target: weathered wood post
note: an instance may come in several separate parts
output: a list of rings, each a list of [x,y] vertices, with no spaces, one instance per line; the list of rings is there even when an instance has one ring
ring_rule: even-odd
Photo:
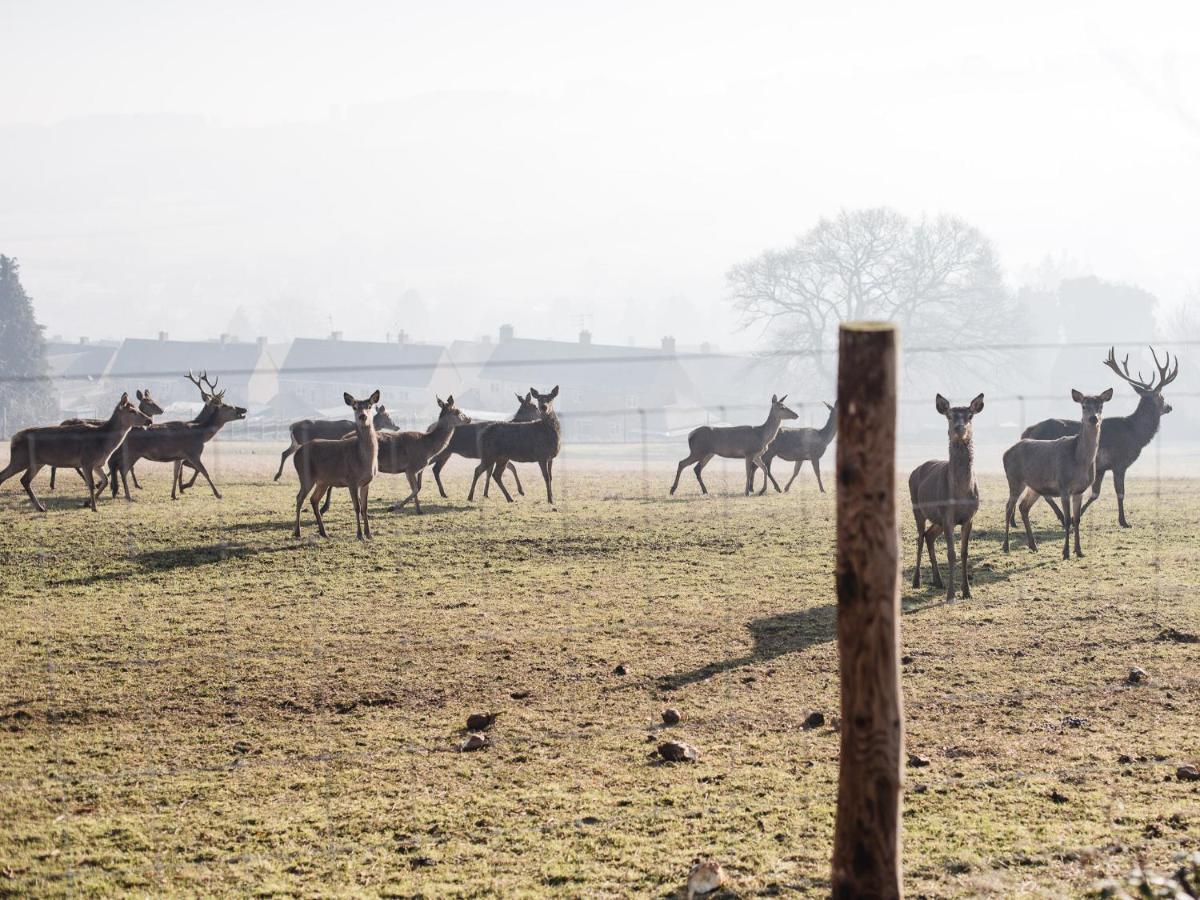
[[[832,870],[832,891],[834,898],[897,898],[902,897],[899,831],[903,735],[903,715],[899,681],[899,564],[895,493],[897,331],[890,323],[855,322],[841,325],[838,368],[837,533],[838,641],[841,683],[841,733],[839,787]]]

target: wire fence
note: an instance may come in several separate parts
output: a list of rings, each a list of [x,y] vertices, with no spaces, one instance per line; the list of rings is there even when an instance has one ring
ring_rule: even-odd
[[[346,814],[335,807],[345,779],[401,779],[396,764],[417,780],[422,767],[445,767],[458,747],[435,727],[426,740],[348,750],[336,730],[360,716],[387,715],[387,708],[406,698],[385,699],[378,707],[333,675],[338,662],[354,655],[356,635],[332,631],[311,614],[339,597],[294,597],[297,609],[307,611],[296,621],[290,642],[245,651],[231,636],[249,634],[245,621],[272,592],[267,587],[260,598],[233,593],[228,583],[170,584],[170,591],[216,590],[222,611],[202,622],[207,632],[173,652],[158,635],[155,620],[169,612],[170,594],[160,594],[152,579],[179,566],[198,573],[237,563],[259,533],[240,531],[246,516],[262,523],[267,540],[289,541],[293,481],[286,488],[270,484],[279,453],[289,441],[288,422],[266,416],[227,425],[209,448],[215,479],[241,493],[236,511],[227,513],[202,487],[155,527],[179,547],[146,551],[147,529],[134,523],[123,536],[124,558],[93,561],[81,574],[57,575],[53,528],[80,514],[63,502],[52,509],[39,543],[5,546],[4,565],[44,575],[40,595],[14,598],[9,587],[4,616],[39,617],[36,648],[8,646],[10,682],[17,676],[29,683],[21,667],[36,659],[40,694],[35,698],[4,694],[6,720],[20,737],[24,729],[41,725],[45,766],[36,774],[0,780],[0,791],[12,796],[37,794],[53,816],[71,817],[81,793],[137,795],[153,810],[182,777],[213,783],[259,769],[316,770],[323,776],[324,832],[317,839],[328,859],[360,859],[366,853],[395,853],[395,842],[339,833]],[[687,454],[686,431],[699,424],[756,424],[765,414],[765,402],[641,405],[617,410],[564,403],[562,464],[555,470],[555,519],[538,524],[539,534],[517,534],[497,515],[461,517],[452,526],[462,555],[490,563],[476,585],[474,603],[501,610],[512,585],[491,566],[498,546],[509,551],[537,538],[553,559],[563,559],[562,573],[541,587],[549,602],[566,583],[595,578],[580,562],[599,564],[587,551],[597,509],[605,502],[625,503],[625,557],[608,556],[607,567],[653,561],[662,528],[656,511],[668,501],[667,489],[678,460]],[[804,653],[786,637],[815,627],[796,613],[793,593],[784,578],[751,603],[740,580],[765,545],[781,543],[772,528],[799,534],[829,526],[830,504],[816,493],[810,476],[792,491],[790,505],[746,506],[741,459],[714,465],[713,498],[705,514],[718,521],[708,540],[732,539],[723,561],[697,568],[691,577],[675,571],[670,592],[694,595],[706,603],[697,614],[707,632],[743,641],[749,628],[755,646],[713,664],[641,682],[634,689],[657,705],[697,684],[716,685],[717,697],[703,717],[703,732],[746,741],[747,735],[798,730],[798,710],[782,715],[782,722],[765,726],[762,712],[739,712],[742,701],[732,675],[743,672],[765,680],[765,670]],[[296,668],[325,673],[311,694],[291,699],[309,725],[290,736],[303,746],[197,761],[195,746],[177,752],[170,742],[178,737],[157,727],[160,681],[205,671],[228,692],[219,704],[206,697],[205,707],[222,706],[234,715],[210,724],[234,745],[253,716],[260,686],[242,681],[250,673],[256,679],[289,678]],[[1163,571],[1186,553],[1186,546],[1166,540],[1172,516],[1200,500],[1200,444],[1172,443],[1168,419],[1147,445],[1129,477],[1138,481],[1137,528],[1151,528],[1152,576],[1141,588],[1151,596],[1129,611],[1148,618],[1141,629],[1172,629],[1189,636],[1188,624],[1177,619],[1180,606],[1163,595]],[[545,647],[570,646],[567,658],[582,648],[619,639],[629,644],[660,639],[662,628],[675,628],[664,588],[647,577],[639,596],[622,598],[606,619],[575,622],[548,602],[535,636]],[[147,764],[145,759],[95,759],[81,765],[76,722],[71,717],[87,704],[87,685],[128,669],[120,694],[134,711],[140,728],[139,753],[170,764]],[[518,646],[520,625],[487,618],[460,622],[453,632],[383,633],[364,624],[366,642],[401,659],[453,660],[458,654],[490,655],[496,647]],[[1042,767],[997,761],[971,777],[955,774],[952,766],[913,774],[922,791],[950,792],[967,804],[991,805],[990,792],[1003,784],[1054,786],[1092,777],[1097,766],[1090,762],[1048,760]],[[997,472],[999,451],[1032,422],[1034,404],[1060,403],[1060,414],[1070,418],[1078,408],[1052,393],[990,394],[977,431],[979,469]],[[1047,703],[1061,690],[1050,682],[988,691],[926,684],[908,710],[923,719],[1000,709],[1011,703]],[[126,635],[117,647],[81,653],[78,643],[62,632],[71,604],[101,584],[120,584],[126,620],[115,631]],[[944,459],[946,423],[934,413],[931,396],[902,396],[901,480],[908,462],[928,455]],[[169,812],[155,812],[151,854],[160,885],[169,883],[187,863],[169,848]],[[1122,764],[1147,778],[1196,761],[1186,745]],[[77,856],[87,849],[68,827],[58,830],[59,872],[67,886],[87,874]],[[678,824],[679,812],[668,807],[635,807],[619,823],[630,834]],[[604,721],[605,744],[642,747],[648,735],[662,734],[643,721]],[[538,722],[543,740],[562,746],[595,740],[595,727],[577,722]],[[434,501],[436,486],[426,478],[423,496],[444,508],[461,506],[474,462],[456,461],[448,481],[452,497]],[[1097,716],[1114,692],[1111,680],[1076,690],[1069,708]],[[1111,502],[1096,506],[1088,514],[1085,537],[1089,544],[1117,531]],[[393,519],[379,544],[405,564],[417,548],[405,544],[403,519]],[[739,796],[713,794],[704,809],[716,821],[743,813],[747,801]],[[259,852],[223,859],[223,866],[261,859],[290,866],[308,855],[308,850]],[[981,515],[994,533],[1003,500],[997,480],[987,482]],[[818,426],[827,413],[819,398],[788,399],[808,426]],[[1097,584],[1091,609],[1124,605],[1122,583]],[[526,467],[524,505],[540,504],[543,488],[536,468]],[[12,520],[27,515],[22,494],[0,497],[0,516]],[[1119,386],[1105,417],[1131,413],[1136,398]],[[1186,699],[1200,692],[1200,678],[1173,678],[1170,688]],[[400,479],[382,475],[375,496],[399,499]],[[595,693],[595,669],[563,673],[579,679],[579,691]],[[912,611],[937,616],[950,610],[925,596]],[[397,602],[413,591],[410,587],[380,589],[379,602]],[[805,751],[820,759],[836,753],[836,744],[814,742]],[[1063,720],[1042,723],[1053,735],[1081,727]],[[832,450],[826,452],[826,489],[836,491]],[[79,499],[77,479],[70,477],[55,494]],[[336,540],[348,535],[345,511],[331,528]],[[1194,400],[1200,392],[1167,390],[1171,401]],[[12,716],[32,708],[42,717],[28,725]],[[193,517],[203,518],[203,539],[189,535]],[[272,532],[263,505],[278,513],[278,529]],[[406,575],[417,579],[429,561],[415,562]],[[767,617],[760,636],[747,616]],[[430,423],[415,416],[404,423],[420,430]],[[695,481],[681,481],[681,493],[696,493]],[[752,538],[744,530],[757,518],[762,527]],[[902,513],[907,553],[912,525]],[[538,365],[571,366],[568,360],[536,361]],[[1119,786],[1109,786],[1114,803],[1125,795]],[[153,479],[146,489],[162,492],[162,478]],[[906,353],[938,353],[936,348],[909,348]],[[343,366],[321,371],[331,376],[347,371]],[[105,372],[106,381],[133,379]],[[296,565],[292,558],[280,559],[282,567]],[[604,365],[632,364],[616,358]],[[728,691],[729,705],[716,703]],[[205,503],[202,517],[192,504]]]

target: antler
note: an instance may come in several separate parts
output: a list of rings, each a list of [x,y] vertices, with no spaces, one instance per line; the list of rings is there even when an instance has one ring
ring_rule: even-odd
[[[1129,357],[1127,353],[1120,367],[1118,365],[1115,356],[1115,347],[1110,347],[1109,355],[1103,364],[1108,367],[1119,377],[1136,388],[1140,388],[1149,391],[1154,390],[1153,385],[1147,383],[1141,380],[1141,372],[1136,379],[1130,374],[1128,364]]]
[[[1179,369],[1179,362],[1178,357],[1176,354],[1174,369],[1171,371],[1171,357],[1169,351],[1164,351],[1165,357],[1165,364],[1160,364],[1153,347],[1151,346],[1151,351],[1156,367],[1159,372],[1159,377],[1160,381],[1157,390],[1161,389],[1175,380],[1178,375]]]
[[[201,374],[201,379],[197,379],[189,368],[186,378],[190,381],[197,387],[200,392],[202,397],[206,402],[210,399],[210,395],[206,393],[202,381],[207,381],[207,372]]]
[[[217,392],[217,382],[219,382],[219,375],[215,381],[209,381],[206,370],[201,376],[202,380],[208,385],[211,393],[215,395]]]

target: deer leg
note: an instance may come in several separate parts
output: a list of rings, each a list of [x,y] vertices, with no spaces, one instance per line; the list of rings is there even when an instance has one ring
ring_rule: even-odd
[[[300,443],[296,441],[295,437],[293,436],[290,446],[282,452],[278,471],[275,475],[273,480],[279,480],[283,472],[284,466],[288,458],[300,447]]]
[[[57,467],[51,467],[50,471],[49,490],[55,490],[56,475]]]
[[[512,475],[518,491],[519,495],[524,496],[524,492],[515,464],[510,461],[507,464],[507,469]]]
[[[324,527],[322,515],[320,509],[320,500],[325,490],[329,487],[318,482],[309,499],[315,516],[320,536],[326,538],[328,537]]]
[[[962,595],[965,600],[971,598],[970,586],[970,582],[968,570],[968,550],[970,535],[972,527],[972,523],[970,519],[961,526],[962,535],[961,540]]]
[[[197,479],[198,475],[197,471],[193,468],[193,475],[186,485],[182,485],[182,469],[181,472],[181,481],[180,490],[189,489],[193,486]],[[191,464],[185,461],[184,465],[190,466]],[[135,478],[135,484],[136,482],[136,476]]]
[[[698,461],[701,457],[694,454],[690,454],[679,462],[676,475],[669,494],[674,495],[677,489],[682,471],[690,465]]]
[[[177,499],[177,485],[181,484],[182,480],[181,475],[181,461],[177,460],[172,463],[172,483],[171,500]]]
[[[489,480],[494,480],[502,492],[507,502],[511,503],[514,502],[512,496],[503,482],[501,477],[506,464],[506,460],[497,460],[493,465],[489,473]]]
[[[1119,523],[1121,527],[1128,528],[1132,527],[1126,518],[1124,507],[1125,485],[1125,469],[1119,470],[1114,469],[1113,473],[1114,487],[1116,494],[1118,504],[1119,518]],[[1093,495],[1098,494],[1098,489],[1094,486],[1093,491]],[[1087,502],[1090,504],[1094,498],[1094,496]]]
[[[1066,515],[1064,521],[1064,533],[1063,560],[1069,559],[1070,542],[1072,526],[1071,507],[1072,500],[1070,495],[1064,491],[1061,495],[1062,507]]]
[[[820,493],[825,493],[821,476],[820,467],[820,458],[813,458],[811,462],[818,484]]]
[[[322,505],[322,512],[323,514],[328,512],[331,504],[332,494],[332,486],[330,486],[325,493]]]
[[[92,467],[86,465],[83,469],[84,480],[88,490],[88,504],[93,512],[97,512],[96,497],[97,491]]]
[[[745,485],[745,494],[750,495],[754,489],[754,477],[756,470],[756,465],[751,457],[746,457],[745,462],[745,472],[746,476]],[[764,490],[766,486],[766,482],[764,478]]]
[[[921,560],[924,544],[924,536],[925,520],[920,516],[916,514],[916,560],[914,568],[912,583],[913,588],[920,588],[920,574]]]
[[[487,463],[481,461],[475,470],[471,486],[468,497],[468,502],[473,502],[476,486],[478,479],[487,469]]]
[[[302,482],[296,500],[296,506],[294,536],[296,538],[301,537],[300,525],[301,513],[303,505],[311,486]]]
[[[763,457],[760,455],[756,460],[763,472],[766,480],[769,480],[771,484],[775,489],[777,493],[783,493],[777,482],[774,478],[771,472],[769,463],[764,461]],[[762,492],[766,491],[766,481],[764,481]]]
[[[708,492],[701,475],[703,469],[713,457],[714,454],[707,454],[698,461],[694,468],[695,476],[702,490],[702,493],[707,494]]]
[[[936,588],[943,588],[944,585],[936,557],[936,537],[941,529],[940,525],[932,521],[927,527],[925,531],[925,539],[931,566],[932,573],[931,584]]]
[[[131,463],[127,468],[123,463],[119,469],[120,475],[121,483],[124,494],[126,500],[132,502],[133,498],[129,490],[127,474],[132,467]],[[114,484],[113,492],[115,497],[116,488]]]
[[[372,535],[368,515],[368,506],[370,482],[365,482],[359,489],[360,493],[359,504],[361,510],[365,536],[368,539],[372,539]]]
[[[142,488],[137,478],[135,469],[131,467],[130,472],[130,477],[132,478],[135,489],[141,490]]]
[[[420,486],[419,478],[410,472],[405,472],[410,488],[410,495],[392,506],[392,511],[399,512],[410,500],[414,501],[414,505],[418,514],[421,514],[418,497]]]
[[[350,495],[355,516],[356,524],[356,537],[360,542],[364,539],[359,495],[354,484],[348,484],[347,488]]]
[[[552,487],[552,475],[553,459],[549,459],[540,464],[545,482],[547,491],[547,499],[549,504],[553,505],[554,501]]]
[[[783,491],[788,492],[793,483],[800,472],[804,461],[802,457],[795,461],[793,473],[786,485]]]
[[[1074,526],[1074,553],[1077,558],[1081,558],[1085,555],[1082,552],[1080,544],[1080,532],[1082,512],[1083,491],[1071,497],[1073,515],[1072,515]]]
[[[946,580],[946,599],[948,603],[954,601],[956,588],[955,579],[956,556],[954,534],[954,522],[952,518],[944,522],[943,529],[947,546],[947,556],[948,576]]]
[[[448,460],[450,454],[446,453],[435,458],[432,464],[432,472],[439,491],[440,496],[444,499],[449,498],[440,479],[440,472]]]
[[[213,492],[214,496],[218,499],[222,499],[222,496],[216,487],[201,460],[199,456],[188,459],[187,462],[198,472],[204,476]]]
[[[22,476],[20,481],[35,508],[40,512],[45,513],[46,509],[34,492],[32,486],[32,481],[43,466],[31,462],[29,467]]]

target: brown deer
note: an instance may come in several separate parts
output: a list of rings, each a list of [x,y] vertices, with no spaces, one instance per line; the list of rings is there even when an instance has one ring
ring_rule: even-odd
[[[150,389],[136,390],[136,396],[139,410],[150,418],[163,413],[163,408],[152,399]],[[84,425],[99,426],[103,424],[105,420],[72,418],[61,421],[60,425]],[[107,486],[107,476],[102,469],[97,472],[99,476],[98,491],[102,493]],[[56,477],[57,467],[52,466],[50,470],[49,489],[54,490],[56,486]],[[130,471],[136,489],[141,489],[134,471]],[[77,469],[77,474],[83,479],[83,472]]]
[[[1115,356],[1115,348],[1111,348],[1104,364],[1132,387],[1139,396],[1139,402],[1133,413],[1127,416],[1105,418],[1100,438],[1096,461],[1097,473],[1089,495],[1080,512],[1081,516],[1099,496],[1107,472],[1111,469],[1118,507],[1118,520],[1121,527],[1130,528],[1124,510],[1125,474],[1158,432],[1162,416],[1173,410],[1162,395],[1163,388],[1175,380],[1180,369],[1177,356],[1172,370],[1170,353],[1166,352],[1166,363],[1159,363],[1153,347],[1151,351],[1158,373],[1156,379],[1144,380],[1140,371],[1136,379],[1130,375],[1127,354],[1119,368]],[[1022,438],[1053,439],[1079,433],[1079,422],[1060,419],[1047,419],[1032,426],[1023,433]],[[1064,514],[1051,497],[1045,498],[1061,521]]]
[[[323,522],[320,506],[321,497],[330,487],[346,487],[350,493],[356,517],[357,539],[371,538],[368,514],[368,497],[370,484],[378,470],[378,436],[370,410],[379,402],[380,392],[376,389],[366,400],[357,400],[347,392],[343,394],[345,403],[353,409],[355,416],[355,433],[339,439],[314,439],[303,444],[294,454],[293,463],[300,481],[296,504],[294,536],[300,538],[300,517],[305,498],[309,497],[321,537],[328,537]]]
[[[1009,485],[1009,495],[1005,512],[1005,534],[1003,550],[1009,552],[1009,537],[1013,519],[1013,511],[1018,501],[1030,551],[1038,549],[1030,527],[1029,510],[1040,496],[1061,498],[1065,533],[1062,558],[1069,560],[1072,526],[1074,530],[1074,552],[1077,557],[1082,557],[1079,526],[1083,492],[1094,482],[1103,406],[1114,394],[1110,388],[1098,395],[1086,396],[1074,388],[1071,393],[1072,399],[1083,407],[1079,434],[1052,440],[1021,439],[1004,453],[1003,462]]]
[[[745,459],[747,463],[746,495],[752,493],[751,478],[754,467],[761,469],[778,492],[779,487],[763,460],[763,455],[780,430],[782,421],[798,418],[798,414],[784,404],[787,396],[779,397],[773,395],[768,416],[765,422],[758,426],[702,426],[693,430],[688,437],[690,454],[679,462],[676,475],[670,490],[672,496],[676,492],[682,471],[689,465],[695,464],[694,473],[703,493],[708,493],[702,478],[702,470],[714,456]]]
[[[305,419],[293,422],[289,427],[291,443],[282,453],[278,471],[274,477],[276,481],[280,479],[287,459],[298,450],[302,444],[315,439],[337,439],[348,436],[356,430],[354,420],[321,420]],[[377,431],[396,430],[397,426],[381,404],[376,410],[374,417],[374,425]]]
[[[0,484],[18,472],[24,471],[21,483],[35,508],[41,513],[47,510],[32,490],[32,480],[45,465],[79,469],[89,492],[88,505],[96,512],[96,469],[102,469],[133,427],[149,423],[149,417],[133,406],[124,392],[109,418],[99,426],[81,425],[62,425],[30,428],[20,431],[11,438],[10,462],[0,474]]]
[[[825,493],[820,470],[820,460],[835,436],[837,426],[836,405],[824,404],[830,412],[827,421],[820,429],[813,428],[781,429],[763,455],[766,471],[770,473],[773,459],[777,457],[795,464],[793,473],[783,490],[787,493],[798,475],[804,462],[810,461],[821,493]],[[747,471],[752,491],[756,468],[748,458]],[[768,479],[764,478],[760,494],[766,491]]]
[[[193,421],[187,422],[172,422],[156,424],[133,430],[120,449],[109,462],[110,488],[114,497],[118,494],[118,477],[127,501],[132,501],[126,477],[136,462],[142,458],[156,462],[168,462],[173,464],[171,499],[177,499],[177,486],[182,484],[182,468],[185,463],[205,477],[216,498],[221,500],[221,494],[214,484],[201,459],[205,446],[227,423],[245,418],[247,409],[224,403],[224,391],[206,395],[205,406]]]
[[[510,462],[538,462],[545,482],[548,502],[553,505],[552,473],[553,463],[561,449],[561,424],[552,404],[560,392],[557,385],[548,393],[544,394],[531,387],[530,393],[538,405],[539,417],[536,421],[491,423],[480,430],[478,437],[478,457],[480,461],[475,470],[468,499],[473,502],[476,485],[480,475],[486,473],[484,493],[486,498],[491,480],[495,480],[509,503],[514,500],[502,481],[503,472]]]
[[[947,399],[938,393],[934,402],[937,410],[948,421],[949,461],[930,460],[914,469],[909,478],[909,491],[917,529],[916,557],[912,585],[919,588],[922,547],[927,545],[932,573],[932,584],[940,589],[943,585],[935,553],[935,537],[940,533],[945,535],[947,546],[948,579],[945,585],[947,603],[955,598],[955,566],[954,527],[961,526],[962,597],[971,598],[968,570],[968,550],[973,518],[979,506],[979,492],[973,467],[973,417],[984,409],[984,396],[981,392],[968,406],[951,407]]]
[[[444,499],[448,496],[440,478],[440,473],[452,455],[456,454],[469,459],[478,459],[479,435],[482,429],[494,423],[491,422],[474,422],[456,427],[448,445],[432,462],[432,471],[440,493]],[[531,422],[540,418],[540,413],[531,393],[515,395],[520,406],[509,422]],[[509,462],[507,469],[512,474],[519,494],[525,495],[514,463]]]
[[[454,398],[451,394],[446,401],[436,398],[441,411],[438,420],[426,431],[392,432],[379,434],[378,469],[380,473],[407,475],[411,492],[408,497],[392,506],[392,511],[399,511],[412,499],[417,513],[421,514],[418,496],[422,485],[423,470],[433,458],[443,451],[461,425],[471,422],[454,404]],[[332,493],[332,487],[327,490],[322,508],[322,515],[328,511]]]

